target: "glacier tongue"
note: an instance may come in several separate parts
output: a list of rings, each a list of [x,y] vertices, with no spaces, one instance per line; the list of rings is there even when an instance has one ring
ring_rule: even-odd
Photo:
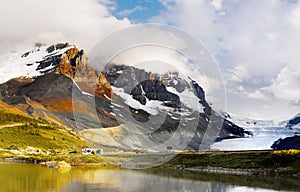
[[[294,136],[294,132],[289,129],[290,128],[284,127],[259,127],[255,128],[249,128],[246,130],[250,131],[253,135],[252,137],[244,138],[239,138],[223,140],[219,142],[214,143],[211,147],[212,150],[228,150],[232,151],[243,150],[266,150],[271,149],[272,144],[276,141],[281,138],[285,138],[287,137]]]
[[[221,112],[224,118],[233,122],[237,125],[243,127],[246,131],[250,131],[252,133],[252,137],[244,138],[236,138],[224,140],[214,143],[211,147],[212,150],[227,150],[231,151],[231,150],[235,151],[240,150],[269,150],[275,141],[288,137],[294,136],[298,129],[293,129],[286,126],[286,122],[278,122],[270,120],[269,121],[263,120],[257,120],[246,118],[241,118],[234,114],[229,113]]]

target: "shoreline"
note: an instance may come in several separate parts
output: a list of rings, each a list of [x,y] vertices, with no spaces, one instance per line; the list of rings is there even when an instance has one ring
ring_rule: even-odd
[[[288,150],[286,151],[282,150],[280,151],[245,152],[237,153],[183,153],[179,154],[174,158],[164,164],[151,168],[185,170],[199,172],[234,175],[251,175],[283,177],[286,176],[300,178],[300,150]],[[129,155],[123,154],[116,154],[112,156],[100,155],[83,155],[78,153],[76,154],[70,154],[40,155],[32,155],[24,156],[12,155],[0,157],[2,161],[10,163],[19,163],[42,164],[58,162],[63,161],[73,167],[84,167],[107,168],[125,168],[129,169],[133,167],[119,166],[127,162],[136,162],[136,166],[142,164],[145,158],[153,158],[153,156],[158,154]]]
[[[236,175],[255,176],[255,175],[264,176],[269,176],[282,177],[286,176],[300,178],[300,174],[283,174],[282,171],[284,171],[292,169],[292,168],[272,169],[248,169],[234,168],[214,167],[206,167],[196,166],[198,167],[183,168],[183,170],[185,170],[197,172],[201,172],[217,174]]]

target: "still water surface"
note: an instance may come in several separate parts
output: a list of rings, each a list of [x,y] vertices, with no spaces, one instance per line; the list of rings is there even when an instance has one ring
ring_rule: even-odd
[[[170,170],[146,170],[140,171],[122,170],[87,168],[73,168],[69,171],[58,171],[38,165],[26,164],[12,164],[0,163],[0,191],[3,192],[76,192],[92,192],[96,191],[123,192],[173,192],[179,191],[188,192],[197,191],[212,192],[243,191],[247,192],[256,191],[262,192],[277,191],[300,191],[300,180],[292,178],[276,178],[238,176],[205,174],[197,172]]]

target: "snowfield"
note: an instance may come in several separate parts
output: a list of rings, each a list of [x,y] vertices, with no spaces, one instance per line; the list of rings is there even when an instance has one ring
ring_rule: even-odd
[[[240,138],[223,140],[219,142],[217,142],[211,146],[211,150],[228,150],[232,151],[245,150],[266,150],[271,149],[272,144],[276,141],[281,138],[285,138],[287,137],[294,136],[295,133],[290,129],[286,127],[259,127],[255,128],[248,128],[245,130],[250,131],[254,134],[253,135],[252,137],[244,138]]]
[[[57,66],[49,66],[49,67],[38,70],[37,69],[40,63],[38,62],[45,60],[46,57],[51,55],[52,56],[59,55],[74,47],[75,46],[71,46],[61,49],[56,49],[48,54],[47,50],[48,46],[41,46],[43,47],[36,48],[27,53],[23,52],[10,53],[10,54],[3,56],[0,57],[0,84],[4,83],[9,80],[13,78],[20,77],[25,77],[30,78],[39,76],[44,74],[41,72],[49,70],[53,68],[53,69]]]

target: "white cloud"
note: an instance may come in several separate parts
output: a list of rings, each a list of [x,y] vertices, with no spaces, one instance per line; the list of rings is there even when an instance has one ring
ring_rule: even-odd
[[[248,73],[249,75],[248,71],[250,70],[248,70],[246,65],[237,65],[232,69],[228,69],[226,74],[227,76],[227,81],[232,82],[239,82],[237,83],[244,82],[242,81],[246,78],[248,78]]]
[[[248,94],[247,97],[252,99],[267,100],[268,100],[268,97],[261,92],[262,91],[256,90],[255,92],[251,93]]]
[[[122,11],[117,13],[118,16],[125,17],[130,15],[135,12],[146,10],[147,10],[147,7],[143,7],[143,6],[138,5],[133,8],[131,9],[126,9]]]
[[[126,19],[120,20],[111,15],[110,10],[114,8],[114,4],[107,0],[66,0],[62,1],[58,0],[26,0],[22,1],[14,0],[4,0],[0,2],[0,20],[1,24],[0,37],[1,35],[0,42],[1,46],[0,50],[0,54],[11,51],[17,47],[24,47],[27,49],[32,47],[37,40],[47,44],[54,43],[61,41],[68,41],[81,47],[86,49],[93,45],[98,39],[106,36],[110,33],[130,25],[130,21]]]
[[[199,73],[198,69],[194,68],[194,69],[189,66],[189,58],[172,49],[166,47],[154,45],[143,45],[141,46],[133,47],[129,49],[125,50],[114,57],[111,61],[112,63],[123,64],[134,66],[138,68],[142,68],[146,70],[146,71],[150,71],[155,73],[162,74],[169,72],[173,72],[178,71],[182,76],[189,77],[198,82],[201,82],[201,86],[205,89],[207,94],[210,94],[210,91],[214,91],[223,85],[219,82],[209,77]]]
[[[166,7],[173,5],[175,2],[176,4],[176,0],[159,0],[160,3]]]
[[[267,87],[263,89],[269,91],[272,93],[277,97],[284,99],[295,101],[299,101],[300,99],[300,85],[299,87],[300,81],[300,67],[291,69],[288,68],[290,67],[283,67],[275,79],[272,80],[272,85],[268,87]]]
[[[210,0],[211,4],[217,9],[220,10],[222,7],[222,1],[224,0]]]
[[[205,1],[191,0],[187,1],[181,0],[175,0],[170,2],[163,1],[167,10],[163,12],[159,15],[150,19],[151,22],[161,22],[175,25],[192,34],[205,44],[214,56],[219,64],[224,75],[227,89],[228,107],[229,112],[238,113],[245,116],[250,110],[254,113],[260,113],[263,118],[272,118],[275,113],[279,113],[275,116],[290,117],[295,111],[300,110],[299,106],[290,110],[292,101],[299,99],[299,88],[300,81],[296,72],[298,68],[300,59],[299,49],[300,45],[300,3],[288,0],[263,0],[265,1],[253,0],[246,1],[238,0],[217,0]],[[261,108],[269,102],[280,102],[275,105],[269,105],[274,108],[267,111]]]

